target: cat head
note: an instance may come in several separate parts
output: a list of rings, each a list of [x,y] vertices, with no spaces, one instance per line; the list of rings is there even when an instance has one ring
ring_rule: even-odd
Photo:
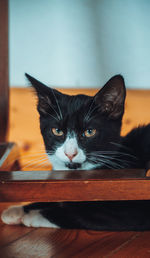
[[[124,81],[123,77],[121,75],[117,75],[111,78],[104,86],[101,90],[97,92],[95,96],[80,95],[72,96],[64,94],[54,89],[48,87],[34,78],[27,74],[26,76],[34,88],[38,97],[37,109],[40,115],[40,126],[47,154],[55,170],[80,169],[91,169],[103,167],[110,167],[110,162],[108,165],[107,157],[111,152],[115,152],[117,150],[120,139],[120,133],[122,118],[124,111],[124,105],[126,93]]]

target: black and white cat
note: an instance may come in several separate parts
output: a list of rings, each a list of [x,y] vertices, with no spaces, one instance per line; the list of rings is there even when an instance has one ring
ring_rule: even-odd
[[[112,77],[98,93],[94,97],[83,95],[70,96],[63,94],[56,90],[46,86],[29,75],[25,74],[36,91],[38,98],[38,103],[37,108],[40,115],[40,126],[45,145],[46,152],[53,166],[53,170],[65,170],[74,169],[85,170],[103,168],[146,168],[150,159],[150,124],[144,127],[139,127],[133,130],[125,137],[121,137],[120,133],[126,93],[123,77],[119,75]],[[101,230],[150,230],[150,201],[108,201],[106,202],[100,201],[98,202],[70,202],[48,203],[35,203],[23,206],[10,207],[2,213],[1,217],[3,222],[7,224],[24,224],[25,226],[40,227],[71,228]]]

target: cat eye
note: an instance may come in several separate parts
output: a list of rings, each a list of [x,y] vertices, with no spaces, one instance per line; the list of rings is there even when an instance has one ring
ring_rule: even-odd
[[[62,136],[64,134],[62,130],[57,128],[52,128],[52,133],[56,136]]]
[[[96,133],[96,129],[88,129],[84,131],[84,135],[87,137],[91,137],[95,135]]]

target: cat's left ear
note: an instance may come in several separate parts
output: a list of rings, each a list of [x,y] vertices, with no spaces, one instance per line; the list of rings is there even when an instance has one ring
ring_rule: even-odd
[[[117,75],[113,77],[104,85],[104,87],[95,95],[94,99],[97,106],[98,105],[101,113],[108,115],[108,117],[113,118],[111,119],[116,119],[123,116],[124,110],[124,105],[126,94],[126,92],[124,80],[122,76],[121,75]]]
[[[52,108],[53,110],[55,109],[51,107],[56,107],[58,108],[58,104],[57,100],[62,94],[58,91],[54,89],[48,87],[44,84],[31,76],[29,74],[25,73],[25,75],[32,85],[35,90],[38,97],[38,102],[37,106],[38,112],[42,115],[43,115],[47,114],[50,108]]]

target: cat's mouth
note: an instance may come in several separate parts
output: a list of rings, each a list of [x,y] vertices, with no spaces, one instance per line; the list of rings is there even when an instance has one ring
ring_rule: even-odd
[[[76,169],[81,168],[81,165],[83,164],[77,163],[69,162],[71,163],[67,163],[65,164],[67,168],[72,169]]]

